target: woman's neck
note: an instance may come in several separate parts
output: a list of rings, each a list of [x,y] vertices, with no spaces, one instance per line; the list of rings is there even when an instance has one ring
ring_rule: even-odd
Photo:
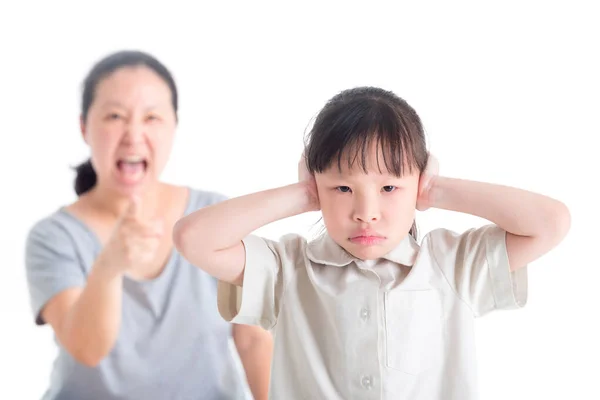
[[[104,214],[110,215],[116,218],[120,217],[130,205],[133,194],[129,195],[124,195],[108,188],[98,185],[85,195],[90,206]],[[145,187],[136,194],[140,199],[143,212],[146,216],[150,217],[155,214],[158,207],[161,192],[163,188],[164,184],[158,182],[150,186]]]

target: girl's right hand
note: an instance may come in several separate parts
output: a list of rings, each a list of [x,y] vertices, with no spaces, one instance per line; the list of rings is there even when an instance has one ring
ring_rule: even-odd
[[[120,273],[125,273],[135,271],[140,271],[152,265],[156,260],[157,253],[161,239],[164,233],[164,227],[161,221],[155,221],[144,218],[141,211],[140,200],[138,197],[133,197],[129,205],[117,223],[110,238],[104,248],[100,256],[103,264]]]
[[[314,175],[309,172],[307,166],[305,154],[303,153],[300,159],[298,166],[298,178],[299,182],[305,185],[308,202],[308,211],[316,211],[320,210],[320,205],[316,183]]]
[[[432,203],[431,190],[439,173],[439,162],[433,155],[429,154],[426,169],[421,174],[419,181],[418,195],[416,209],[420,211],[424,211],[430,208]]]

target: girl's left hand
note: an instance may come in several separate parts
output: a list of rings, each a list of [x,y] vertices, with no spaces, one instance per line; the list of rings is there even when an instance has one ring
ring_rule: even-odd
[[[424,211],[431,207],[432,202],[431,195],[431,189],[435,182],[435,178],[439,175],[439,164],[437,160],[433,155],[429,154],[427,166],[420,176],[416,209],[420,211]]]

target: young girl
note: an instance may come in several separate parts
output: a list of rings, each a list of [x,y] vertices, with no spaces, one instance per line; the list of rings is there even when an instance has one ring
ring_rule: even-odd
[[[429,162],[422,124],[416,112],[404,101],[389,91],[367,87],[347,90],[333,97],[319,114],[310,133],[300,171],[301,182],[224,201],[192,213],[175,224],[174,237],[176,246],[188,260],[220,280],[218,299],[220,313],[227,321],[261,326],[274,331],[276,340],[272,366],[270,399],[422,399],[477,399],[473,320],[494,310],[519,308],[525,305],[527,292],[526,265],[551,250],[565,237],[570,225],[570,215],[565,205],[554,199],[511,187],[436,176],[434,162]],[[475,215],[493,223],[461,234],[444,229],[432,230],[418,245],[414,225],[415,211],[433,207]],[[268,223],[305,212],[321,209],[327,232],[313,242],[293,233],[273,242],[250,233]]]

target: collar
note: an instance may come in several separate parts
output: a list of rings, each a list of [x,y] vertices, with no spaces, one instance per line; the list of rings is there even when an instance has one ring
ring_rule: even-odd
[[[361,261],[349,253],[340,246],[325,232],[307,245],[307,257],[313,262],[320,264],[342,267],[356,261]],[[395,263],[407,266],[412,266],[419,252],[420,247],[413,237],[408,234],[397,246],[388,253],[382,257]]]

